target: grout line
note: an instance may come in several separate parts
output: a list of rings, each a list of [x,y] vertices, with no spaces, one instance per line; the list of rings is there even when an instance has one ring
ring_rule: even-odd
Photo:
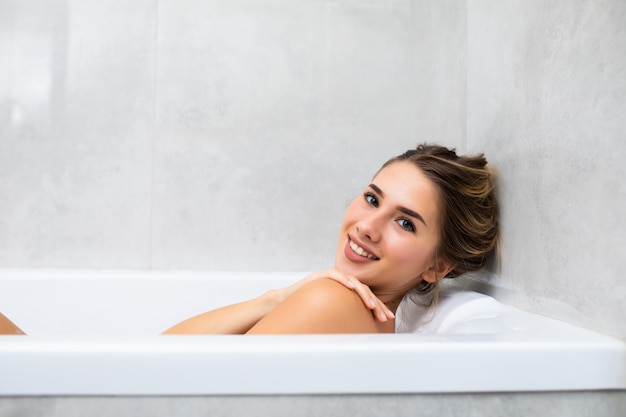
[[[152,131],[150,137],[150,162],[149,166],[150,172],[150,186],[149,209],[148,265],[148,269],[154,269],[153,259],[154,245],[154,227],[155,187],[155,172],[156,136],[158,131],[157,126],[157,91],[159,71],[159,46],[160,28],[159,24],[160,20],[160,0],[155,0],[155,12],[156,18],[154,40],[154,59],[153,82],[152,92],[153,96],[152,101]]]

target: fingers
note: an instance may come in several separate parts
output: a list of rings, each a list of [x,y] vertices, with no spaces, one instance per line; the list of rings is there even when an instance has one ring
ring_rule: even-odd
[[[342,284],[348,288],[354,290],[361,299],[366,307],[371,310],[373,314],[378,321],[384,322],[395,317],[393,313],[371,290],[368,286],[360,282],[356,277],[347,275],[335,270],[331,270],[320,273],[320,277],[330,278]]]
[[[393,313],[371,290],[368,286],[357,281],[360,285],[355,286],[354,290],[360,297],[363,301],[366,307],[370,309],[378,321],[384,322],[395,317]]]

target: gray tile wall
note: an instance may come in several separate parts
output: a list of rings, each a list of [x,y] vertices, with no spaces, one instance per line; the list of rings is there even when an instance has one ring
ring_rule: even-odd
[[[504,249],[501,275],[491,280],[497,297],[528,309],[621,337],[626,338],[626,277],[621,275],[626,252],[626,164],[622,163],[626,148],[626,2],[610,0],[568,3],[535,1],[494,1],[468,1],[467,147],[484,149],[500,170]]]
[[[251,0],[223,1],[35,1],[4,0],[0,5],[1,32],[0,37],[0,193],[6,197],[0,207],[0,265],[4,267],[61,267],[191,269],[307,270],[332,267],[337,231],[345,208],[385,160],[424,140],[443,140],[453,146],[462,146],[464,135],[465,42],[465,12],[443,3],[451,12],[405,0],[356,2]]]
[[[0,414],[15,417],[75,417],[87,415],[91,417],[114,417],[125,415],[140,417],[171,416],[202,417],[264,417],[287,416],[312,417],[342,417],[349,415],[380,417],[404,416],[411,417],[441,416],[446,417],[596,417],[623,417],[626,410],[626,392],[581,392],[567,393],[555,392],[549,393],[449,394],[405,395],[290,396],[196,397],[124,397],[0,398]]]

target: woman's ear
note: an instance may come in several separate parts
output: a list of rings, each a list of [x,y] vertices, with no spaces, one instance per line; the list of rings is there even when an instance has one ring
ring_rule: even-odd
[[[444,278],[448,273],[454,269],[455,264],[444,259],[436,259],[435,264],[425,271],[422,275],[422,279],[428,282],[433,283],[437,282]]]

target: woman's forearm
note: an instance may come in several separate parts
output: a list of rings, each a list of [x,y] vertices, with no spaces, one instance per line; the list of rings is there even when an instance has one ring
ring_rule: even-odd
[[[166,330],[163,334],[245,334],[270,312],[271,312],[291,295],[310,282],[324,278],[329,278],[354,291],[361,299],[367,308],[371,310],[378,321],[384,322],[394,317],[393,313],[372,292],[367,285],[360,283],[357,278],[348,276],[335,270],[327,270],[312,273],[288,287],[271,290],[256,298],[240,303],[231,305],[197,315],[181,322]]]
[[[0,312],[0,335],[23,335],[25,334],[21,329],[5,316]]]
[[[177,324],[166,330],[163,334],[244,334],[250,329],[267,314],[273,310],[284,298],[280,291],[272,290],[256,298],[247,301],[223,307],[203,313],[185,320]]]

